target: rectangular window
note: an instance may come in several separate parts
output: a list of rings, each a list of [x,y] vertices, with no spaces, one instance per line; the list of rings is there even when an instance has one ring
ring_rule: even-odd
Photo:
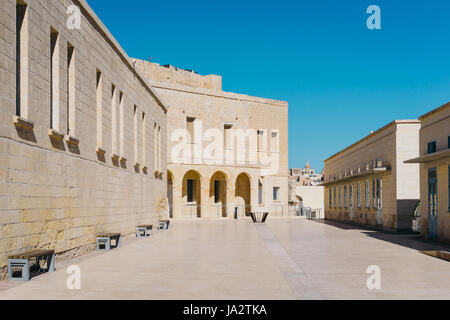
[[[186,120],[186,125],[187,135],[186,139],[188,155],[191,157],[187,156],[190,158],[191,162],[195,157],[194,152],[195,154],[195,146],[194,148],[195,140],[195,122],[196,118],[194,117],[187,117]]]
[[[232,125],[230,124],[224,124],[224,149],[227,150],[231,148],[231,141],[229,141],[231,137],[230,136],[230,130],[232,127]]]
[[[146,115],[143,111],[142,113],[142,121],[141,132],[142,138],[141,136],[142,148],[142,165],[143,167],[147,167],[146,160]]]
[[[382,159],[380,158],[379,157],[376,161],[376,168],[381,168],[383,164],[382,163]]]
[[[333,199],[334,203],[334,208],[338,207],[337,206],[336,191],[336,185],[334,188],[334,201]]]
[[[119,133],[120,139],[120,143],[119,141],[120,147],[120,156],[123,157],[124,157],[124,133],[125,129],[124,124],[124,97],[123,92],[120,92],[119,97],[119,125],[120,135]]]
[[[271,152],[275,153],[279,153],[279,135],[277,130],[272,130],[271,133]]]
[[[339,208],[342,208],[342,204],[341,191],[341,186],[337,187],[339,188],[338,193],[339,191],[339,199],[338,197]]]
[[[448,210],[450,213],[450,164],[448,167]]]
[[[358,181],[357,188],[357,207],[360,208],[361,208],[361,182]]]
[[[76,79],[75,56],[75,49],[69,42],[67,45],[67,134],[75,137],[75,126],[76,122],[75,118],[76,98]]]
[[[265,150],[265,146],[264,131],[262,130],[257,130],[257,151],[260,152],[264,152]]]
[[[111,83],[111,131],[112,153],[113,155],[117,155],[117,90],[115,85]]]
[[[195,140],[194,133],[195,135],[195,117],[187,117],[186,120],[186,128],[188,133],[187,142],[191,144],[193,144]]]
[[[369,184],[369,180],[366,180],[365,183],[365,207],[368,208],[370,207],[370,195]]]
[[[376,208],[376,186],[375,179],[372,179],[372,208]]]
[[[332,191],[330,187],[329,189],[329,208],[333,207],[332,206]]]
[[[353,186],[351,183],[349,186],[349,207],[352,208],[353,208]]]
[[[382,178],[377,178],[376,181],[376,208],[381,209],[382,207]]]
[[[27,70],[28,62],[28,14],[27,5],[21,1],[16,2],[16,76],[16,115],[26,118],[28,117],[28,68]]]
[[[157,172],[158,170],[158,127],[156,121],[154,124],[154,134],[153,132],[154,138],[154,171]]]
[[[162,172],[161,161],[161,149],[162,151],[161,142],[161,128],[162,127],[158,126],[158,171],[161,172]]]
[[[279,187],[273,187],[273,200],[276,201],[278,200],[278,197]]]
[[[215,180],[214,183],[214,203],[219,203],[220,201],[220,182],[219,180]]]
[[[347,185],[344,185],[343,188],[343,202],[344,208],[347,208]]]
[[[194,202],[195,183],[195,180],[191,179],[188,179],[187,182],[187,202],[190,203]]]
[[[51,27],[50,38],[50,96],[51,94],[50,103],[50,129],[60,130],[59,124],[60,112],[60,93],[59,76],[60,72],[59,63],[59,39],[58,32]]]
[[[428,154],[430,154],[436,152],[436,141],[435,141],[428,143]]]
[[[102,142],[102,129],[103,131],[102,124],[102,93],[103,79],[101,71],[97,69],[96,74],[96,96],[97,118],[97,145],[98,149],[103,147]]]
[[[138,153],[138,113],[138,109],[136,105],[134,105],[133,121],[134,133],[134,160],[136,166],[139,162]]]

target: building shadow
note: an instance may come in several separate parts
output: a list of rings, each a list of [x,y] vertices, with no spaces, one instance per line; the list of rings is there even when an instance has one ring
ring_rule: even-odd
[[[362,232],[370,237],[380,240],[388,242],[405,247],[416,250],[421,251],[450,251],[450,245],[431,240],[427,240],[422,238],[420,234],[414,233],[408,234],[386,233],[377,231],[379,232]]]
[[[384,241],[419,251],[450,251],[450,244],[441,243],[436,241],[423,239],[419,233],[413,232],[402,232],[396,233],[396,232],[380,230],[375,227],[363,225],[351,224],[327,220],[312,220],[318,223],[322,223],[343,230],[360,230],[362,234],[364,234],[375,239]]]
[[[312,220],[312,221],[325,224],[343,230],[356,230],[354,229],[363,230],[371,230],[376,231],[378,230],[374,227],[362,225],[345,223],[329,220]]]

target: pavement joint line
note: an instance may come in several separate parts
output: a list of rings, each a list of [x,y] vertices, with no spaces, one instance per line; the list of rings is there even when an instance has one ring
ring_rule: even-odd
[[[316,288],[309,282],[307,275],[289,254],[268,227],[265,224],[256,226],[258,233],[266,247],[272,256],[283,276],[298,299],[312,299],[323,300],[324,298]],[[282,261],[287,263],[288,267],[281,264]],[[300,284],[302,291],[297,288]],[[288,271],[284,270],[288,268]]]

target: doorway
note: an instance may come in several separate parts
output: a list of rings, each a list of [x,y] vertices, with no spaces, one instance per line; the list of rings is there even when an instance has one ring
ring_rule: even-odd
[[[377,206],[376,208],[377,212],[376,214],[377,226],[381,228],[382,228],[383,224],[383,220],[382,201],[382,178],[377,178],[376,181],[376,202]]]
[[[428,169],[428,231],[430,239],[437,239],[437,172],[436,167]]]

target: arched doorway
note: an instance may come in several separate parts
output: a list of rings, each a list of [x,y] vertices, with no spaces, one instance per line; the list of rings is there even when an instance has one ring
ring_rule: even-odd
[[[240,173],[242,174],[239,174],[236,180],[235,187],[235,197],[239,199],[243,202],[245,215],[248,216],[250,215],[251,207],[251,185],[249,176],[245,173]]]
[[[167,174],[167,194],[169,210],[169,217],[172,218],[173,218],[173,196],[174,180],[173,175],[168,169]]]
[[[190,170],[184,175],[182,183],[182,196],[183,200],[186,204],[188,210],[191,217],[201,217],[201,176],[198,172],[194,170]]]
[[[227,217],[227,176],[222,171],[218,171],[213,174],[210,180],[209,197],[210,195],[211,202],[215,208],[217,213],[217,217]]]

